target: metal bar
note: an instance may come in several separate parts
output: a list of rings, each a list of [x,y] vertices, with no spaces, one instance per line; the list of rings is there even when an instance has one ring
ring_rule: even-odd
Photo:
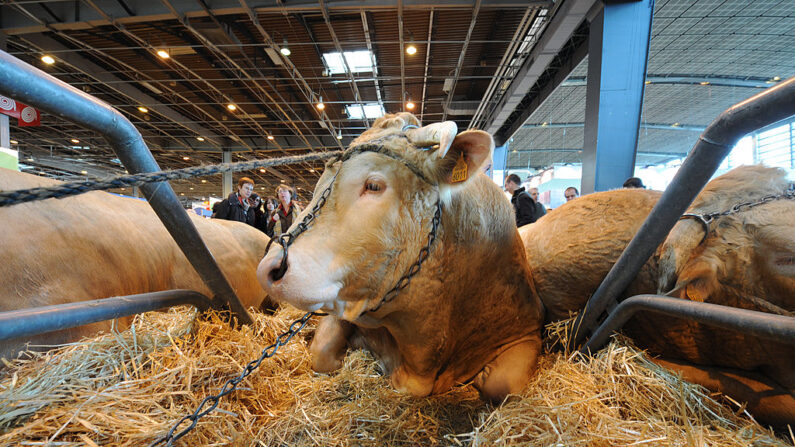
[[[730,107],[707,127],[685,160],[670,184],[643,224],[588,302],[587,306],[575,321],[575,336],[570,339],[570,349],[575,346],[595,328],[605,309],[616,307],[616,298],[624,292],[646,262],[666,237],[681,216],[704,186],[739,139],[752,131],[795,115],[795,77]]]
[[[476,0],[473,10],[472,17],[459,57],[457,65],[452,78],[453,80],[451,88],[444,103],[442,121],[445,121],[447,117],[447,112],[453,99],[456,87],[467,51],[479,14],[482,0]]]
[[[795,344],[795,317],[767,313],[702,302],[698,302],[656,295],[638,295],[630,298],[619,304],[583,347],[580,352],[584,353],[596,351],[603,346],[613,332],[619,329],[638,312],[647,311],[697,321],[705,324],[752,335],[784,343]]]
[[[154,172],[160,169],[137,129],[119,112],[107,104],[17,59],[5,52],[0,51],[0,94],[15,98],[49,113],[96,131],[107,139],[124,165],[131,173]],[[202,240],[192,221],[181,205],[171,186],[166,181],[145,185],[141,187],[150,204],[195,269],[214,295],[213,299],[227,303],[241,324],[251,324],[252,320],[221,271],[211,253]]]
[[[200,311],[205,311],[211,307],[211,300],[199,292],[188,290],[170,290],[164,291],[124,296],[9,311],[0,313],[0,341],[10,339],[35,335],[133,315],[140,313],[186,304],[192,305]]]

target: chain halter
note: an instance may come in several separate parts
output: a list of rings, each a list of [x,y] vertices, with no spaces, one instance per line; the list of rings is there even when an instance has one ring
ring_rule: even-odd
[[[320,195],[316,204],[293,229],[279,236],[271,239],[266,248],[266,254],[275,240],[282,246],[284,251],[281,265],[275,273],[277,278],[283,277],[287,269],[288,249],[298,236],[308,230],[311,223],[315,220],[321,209],[326,203],[338,176],[342,169],[342,164],[356,154],[367,152],[374,152],[391,158],[400,162],[410,170],[422,180],[432,186],[439,186],[430,180],[417,166],[389,151],[382,142],[395,136],[386,137],[375,139],[369,142],[352,146],[336,159],[332,159],[332,164],[340,161],[340,166],[328,186]],[[390,290],[386,292],[377,305],[369,309],[365,309],[359,316],[379,310],[384,304],[394,300],[398,293],[407,287],[414,276],[419,273],[423,262],[427,259],[436,237],[441,219],[442,207],[440,196],[437,188],[437,200],[435,206],[435,211],[431,224],[431,229],[427,237],[427,243],[420,251],[417,259],[408,270],[396,283]],[[418,126],[408,125],[403,128],[403,133],[409,128],[414,128]],[[430,148],[417,148],[421,150],[427,150]]]
[[[706,239],[710,232],[710,224],[714,221],[721,217],[737,213],[741,211],[745,208],[749,209],[772,201],[782,199],[795,200],[795,190],[792,184],[788,190],[781,194],[773,194],[765,196],[756,201],[743,202],[736,204],[729,209],[721,212],[717,212],[701,214],[686,213],[681,216],[679,220],[686,219],[693,219],[700,223],[704,230],[704,234],[699,244],[703,243]]]

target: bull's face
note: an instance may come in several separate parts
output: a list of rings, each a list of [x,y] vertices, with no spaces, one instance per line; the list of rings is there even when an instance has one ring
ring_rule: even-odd
[[[416,261],[419,251],[426,243],[437,201],[452,187],[451,176],[457,161],[462,158],[467,165],[466,179],[476,174],[483,163],[490,158],[493,142],[488,133],[471,131],[457,135],[454,123],[442,123],[404,132],[404,125],[417,121],[412,115],[406,115],[388,116],[376,122],[371,130],[359,137],[352,145],[371,142],[376,138],[387,150],[387,154],[366,151],[353,155],[345,161],[329,164],[317,184],[313,199],[293,227],[317,204],[322,193],[332,184],[331,193],[307,231],[299,235],[288,249],[287,269],[282,277],[277,272],[284,256],[282,247],[274,245],[259,265],[257,277],[271,297],[309,311],[321,309],[353,322],[366,310],[376,305],[381,298]],[[417,149],[432,144],[440,144],[436,150]]]

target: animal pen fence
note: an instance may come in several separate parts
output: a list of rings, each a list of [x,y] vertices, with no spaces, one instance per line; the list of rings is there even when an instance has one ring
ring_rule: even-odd
[[[583,351],[595,350],[636,311],[658,312],[789,343],[795,343],[795,318],[708,304],[647,295],[630,298],[619,304],[616,298],[628,285],[716,170],[736,142],[746,133],[795,115],[795,77],[767,90],[725,111],[705,130],[655,207],[575,322],[576,336],[569,338],[572,348],[591,335]],[[252,317],[243,307],[167,182],[146,183],[141,189],[152,207],[187,258],[213,293],[212,299],[193,291],[178,290],[104,299],[80,303],[0,313],[0,340],[36,334],[188,303],[200,309],[228,307],[242,325],[252,323]],[[108,140],[126,169],[132,174],[156,172],[160,169],[138,131],[123,115],[106,104],[5,53],[0,50],[0,94],[17,99],[97,132]]]

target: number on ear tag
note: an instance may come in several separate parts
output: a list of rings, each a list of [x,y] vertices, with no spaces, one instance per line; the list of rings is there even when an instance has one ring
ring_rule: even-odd
[[[451,178],[451,183],[456,183],[464,181],[467,179],[468,166],[464,159],[463,153],[461,153],[459,158],[456,163],[452,171]]]

